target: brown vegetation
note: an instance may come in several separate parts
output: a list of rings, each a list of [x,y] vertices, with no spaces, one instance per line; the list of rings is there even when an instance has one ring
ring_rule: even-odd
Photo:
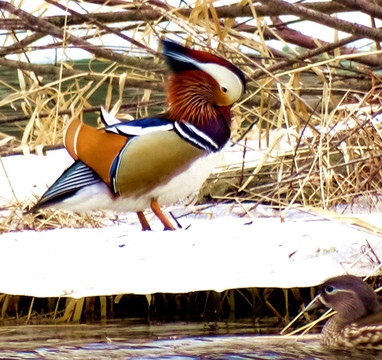
[[[244,70],[249,81],[245,97],[234,107],[235,125],[232,139],[243,147],[243,162],[223,169],[213,180],[213,186],[204,191],[204,198],[234,200],[239,198],[257,202],[266,202],[283,208],[295,202],[324,207],[343,202],[350,203],[359,194],[379,192],[381,182],[380,161],[381,152],[380,123],[371,119],[380,109],[380,76],[374,71],[381,67],[380,44],[382,30],[375,27],[375,20],[382,18],[378,4],[366,0],[292,4],[280,0],[262,1],[258,4],[249,2],[216,8],[212,2],[197,2],[195,7],[174,8],[162,1],[124,2],[113,0],[106,2],[88,1],[94,10],[90,12],[67,7],[53,0],[48,0],[33,12],[27,12],[10,2],[0,1],[1,17],[0,28],[7,31],[7,41],[0,51],[0,65],[17,71],[18,87],[1,84],[9,92],[0,102],[0,126],[12,124],[23,131],[22,139],[11,142],[4,134],[3,154],[55,148],[62,142],[62,130],[69,118],[76,116],[86,119],[102,105],[125,118],[141,116],[164,108],[163,82],[165,70],[157,40],[166,36],[187,40],[188,44],[210,49],[230,59]],[[68,59],[58,58],[54,64],[38,64],[28,61],[30,55],[41,49],[66,50],[81,47],[92,59],[87,67],[81,69]],[[332,42],[327,43],[292,29],[292,23],[305,22],[309,27],[308,20],[350,35],[340,40],[336,31]],[[255,139],[264,152],[263,159],[256,166],[246,164],[245,151],[249,151],[254,142],[246,146],[246,140]],[[370,17],[371,26],[359,25],[341,19],[334,14],[358,11]],[[370,39],[369,51],[353,49],[350,44],[359,39]],[[107,46],[106,36],[112,34],[118,39],[118,47]],[[46,17],[43,12],[53,8],[66,14]],[[282,141],[290,142],[290,149],[275,151]],[[269,40],[283,44],[283,51],[276,49]],[[295,19],[285,23],[283,15],[294,15]],[[93,64],[96,58],[105,64],[101,69]],[[94,95],[102,86],[104,90],[102,98]],[[19,60],[11,60],[6,55],[19,54]],[[10,109],[17,110],[12,116]]]

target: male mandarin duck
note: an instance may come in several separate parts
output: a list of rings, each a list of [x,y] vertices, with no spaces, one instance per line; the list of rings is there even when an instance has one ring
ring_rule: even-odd
[[[151,229],[142,211],[150,207],[163,224],[166,230],[174,230],[173,226],[162,212],[159,206],[172,204],[199,189],[220,159],[221,151],[230,138],[231,114],[231,106],[243,95],[245,88],[245,78],[242,71],[225,59],[203,51],[193,50],[167,40],[163,40],[163,50],[167,63],[172,71],[167,84],[167,112],[154,118],[147,118],[125,122],[120,122],[101,108],[101,119],[106,127],[97,129],[84,124],[78,119],[74,119],[68,126],[64,135],[64,145],[75,161],[44,194],[39,201],[29,212],[33,212],[41,208],[50,207],[81,212],[96,209],[109,209],[117,211],[136,211],[144,231]]]
[[[318,293],[318,298],[321,303],[328,307],[333,308],[336,312],[334,316],[327,321],[322,330],[322,343],[325,347],[332,348],[382,348],[382,308],[381,299],[368,284],[355,276],[351,275],[343,275],[326,280],[319,288]]]

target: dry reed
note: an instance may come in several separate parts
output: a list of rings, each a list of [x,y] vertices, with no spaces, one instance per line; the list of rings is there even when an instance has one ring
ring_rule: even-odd
[[[44,10],[63,7],[52,0],[27,14],[18,13],[13,5],[3,7],[17,21],[34,21],[42,27],[40,37],[47,33],[59,37],[62,42],[48,43],[45,47],[69,51],[72,45],[85,49],[94,57],[88,65],[79,69],[76,62],[61,58],[53,65],[34,65],[29,71],[23,60],[38,50],[31,35],[25,35],[23,46],[18,45],[19,40],[10,29],[5,47],[21,57],[16,65],[4,58],[3,66],[18,66],[16,86],[1,82],[8,94],[0,102],[0,109],[4,114],[0,124],[10,121],[23,133],[20,139],[5,137],[2,141],[15,151],[42,153],[43,149],[61,144],[64,125],[73,117],[87,118],[87,111],[103,105],[113,113],[125,119],[144,116],[164,108],[163,80],[165,66],[155,45],[159,37],[170,36],[187,40],[188,44],[208,48],[230,59],[244,70],[248,79],[248,89],[242,100],[233,107],[234,122],[232,140],[247,151],[259,151],[262,155],[255,164],[247,162],[245,158],[224,166],[212,177],[202,196],[222,201],[248,201],[268,203],[279,208],[287,208],[295,203],[323,208],[342,203],[350,204],[361,194],[379,194],[381,185],[381,121],[372,118],[380,111],[379,76],[366,67],[365,61],[375,65],[380,51],[356,52],[349,53],[339,41],[319,46],[314,50],[297,50],[290,45],[308,40],[306,35],[295,32],[289,42],[285,39],[286,24],[280,25],[276,18],[266,22],[267,8],[250,4],[241,9],[239,4],[229,7],[215,8],[213,3],[197,2],[192,10],[185,5],[179,8],[166,9],[167,5],[149,1],[141,4],[146,12],[147,19],[139,19],[139,9],[133,4],[122,5],[118,2],[102,5],[87,15],[78,14],[72,9],[67,9],[67,15],[53,18],[44,17]],[[106,44],[103,38],[112,33],[124,42],[123,54],[111,47],[90,44],[90,38],[97,44]],[[277,51],[267,43],[267,39],[275,39],[284,45],[284,52]],[[10,108],[22,113],[27,121],[20,122],[10,118]],[[155,110],[139,105],[159,100]],[[117,10],[121,12],[112,25],[108,16]],[[327,7],[313,9],[323,13],[338,10]],[[122,106],[133,102],[138,105],[127,112]],[[238,10],[246,14],[245,21],[235,15]],[[124,20],[124,14],[131,17],[132,21]],[[58,24],[64,28],[59,34]],[[97,58],[106,62],[96,63]],[[177,30],[168,30],[170,25]]]

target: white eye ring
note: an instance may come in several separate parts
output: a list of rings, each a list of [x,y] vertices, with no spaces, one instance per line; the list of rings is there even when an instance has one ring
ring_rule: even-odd
[[[325,287],[325,292],[328,294],[332,294],[336,291],[335,287],[334,287],[330,285],[329,285]]]

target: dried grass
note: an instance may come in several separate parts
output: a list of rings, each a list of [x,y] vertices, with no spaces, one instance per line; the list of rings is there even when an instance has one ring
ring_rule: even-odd
[[[23,202],[14,201],[0,207],[0,234],[5,232],[30,230],[39,231],[50,229],[63,228],[99,228],[104,226],[105,217],[102,212],[94,212],[87,214],[81,214],[70,212],[47,209],[42,210],[34,214],[25,214],[26,209],[30,208],[32,206]]]
[[[87,21],[87,26],[71,25],[79,30],[79,43],[92,39],[103,43],[104,36],[112,32],[123,39],[126,52],[131,51],[135,56],[147,51],[158,36],[166,36],[170,25],[178,29],[171,34],[187,39],[188,43],[211,48],[235,62],[245,71],[248,78],[248,90],[242,100],[233,107],[234,123],[232,140],[251,150],[255,146],[261,149],[263,156],[256,165],[246,163],[245,157],[240,163],[230,164],[212,177],[202,195],[221,201],[242,201],[265,202],[280,208],[287,208],[296,203],[323,208],[342,203],[350,203],[362,193],[380,193],[381,181],[380,161],[381,153],[381,123],[372,120],[373,114],[380,112],[379,77],[356,63],[357,59],[379,56],[380,50],[341,55],[338,49],[332,54],[328,52],[310,58],[296,51],[264,18],[257,15],[258,8],[250,4],[250,14],[245,21],[251,20],[254,25],[249,31],[238,18],[220,18],[212,2],[198,2],[185,17],[186,5],[168,11],[154,3],[147,2],[145,9],[161,14],[155,21],[140,21],[125,23],[115,23],[115,27]],[[106,106],[113,113],[125,119],[150,115],[150,108],[138,106],[159,98],[163,109],[164,94],[157,90],[164,78],[162,63],[154,48],[149,55],[129,65],[111,61],[100,70],[92,60],[85,71],[78,71],[74,62],[59,60],[56,66],[58,76],[52,80],[45,81],[42,72],[17,69],[18,87],[3,83],[10,93],[0,101],[0,110],[12,107],[25,115],[28,121],[22,125],[23,136],[20,141],[12,145],[13,149],[27,153],[32,149],[40,153],[41,149],[61,143],[65,124],[73,117],[84,118],[84,110],[92,108],[97,90],[105,86],[104,93],[95,103]],[[285,65],[273,70],[280,62],[280,54],[266,42],[270,36],[276,37],[289,51],[284,53]],[[125,7],[111,2],[109,7],[101,6],[90,14],[101,16],[103,11],[133,11],[134,7],[130,4]],[[68,51],[70,42],[65,41],[48,45]],[[122,106],[131,102],[138,104],[134,112],[126,113]],[[114,49],[105,48],[102,54],[111,58],[118,55]],[[125,88],[137,83],[143,84],[141,89],[127,92]],[[32,45],[20,49],[27,56],[36,50]],[[43,4],[44,11],[55,4]],[[100,49],[94,46],[90,51],[96,54]],[[122,32],[128,26],[129,38]],[[16,40],[10,31],[8,39]],[[63,27],[68,34],[73,28]],[[297,57],[306,59],[292,63]],[[64,22],[71,21],[70,15]],[[165,17],[169,23],[162,22]]]

